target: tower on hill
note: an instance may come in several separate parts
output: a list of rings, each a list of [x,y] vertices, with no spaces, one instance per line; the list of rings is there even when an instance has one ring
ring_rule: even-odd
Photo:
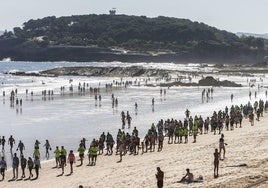
[[[109,11],[110,15],[115,15],[116,13],[116,8],[113,8]]]

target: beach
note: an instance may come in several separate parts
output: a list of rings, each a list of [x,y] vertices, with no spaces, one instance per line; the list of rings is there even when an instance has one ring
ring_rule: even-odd
[[[75,167],[72,175],[68,176],[69,172],[69,164],[65,169],[65,174],[60,177],[61,169],[52,169],[55,165],[54,161],[42,163],[42,167],[39,179],[33,181],[29,180],[20,180],[10,182],[6,181],[12,178],[12,173],[9,169],[6,174],[6,179],[1,183],[1,187],[43,187],[77,187],[82,184],[85,187],[138,187],[156,187],[156,180],[155,175],[156,171],[156,167],[160,167],[165,173],[164,183],[164,187],[246,187],[256,187],[263,188],[268,186],[268,146],[268,128],[267,124],[268,118],[266,112],[259,122],[255,121],[255,125],[251,126],[247,119],[243,120],[242,128],[235,128],[234,131],[224,131],[226,145],[226,160],[220,161],[219,178],[213,179],[213,155],[214,149],[218,147],[220,135],[214,135],[211,133],[197,136],[197,143],[192,143],[193,138],[190,136],[188,144],[167,144],[167,138],[165,139],[163,152],[150,152],[134,156],[127,154],[121,163],[117,163],[120,157],[116,155],[108,156],[98,156],[97,162],[96,166],[87,166]],[[197,183],[185,184],[177,183],[184,174],[188,167],[197,179],[201,174],[205,180],[201,183]],[[77,160],[77,164],[81,163]],[[87,158],[85,162],[87,165]]]
[[[56,146],[65,146],[68,152],[72,149],[76,154],[80,139],[87,138],[87,147],[94,137],[98,139],[100,134],[110,132],[115,137],[118,130],[122,127],[120,119],[120,111],[129,111],[133,119],[131,128],[124,131],[130,134],[135,126],[139,131],[141,142],[152,123],[156,123],[161,119],[174,118],[178,120],[183,120],[185,116],[184,112],[187,107],[191,111],[191,116],[200,115],[204,118],[211,117],[213,111],[224,110],[225,106],[245,104],[249,101],[248,93],[258,94],[250,100],[251,104],[256,100],[265,99],[265,92],[268,81],[264,74],[256,74],[252,77],[234,76],[207,73],[221,80],[227,79],[243,85],[245,87],[215,87],[212,99],[201,101],[201,91],[212,87],[179,87],[161,88],[166,90],[166,95],[159,93],[160,87],[153,85],[161,82],[152,77],[149,83],[152,87],[144,86],[145,78],[137,78],[143,84],[124,87],[114,87],[112,91],[103,90],[105,84],[123,79],[112,77],[86,77],[78,76],[46,77],[16,76],[0,74],[2,82],[1,93],[6,90],[7,96],[11,90],[18,88],[18,98],[23,98],[23,105],[11,107],[7,97],[1,97],[0,116],[2,123],[0,136],[5,135],[7,140],[10,134],[16,139],[15,150],[20,139],[26,146],[25,157],[32,156],[34,139],[41,141],[41,154],[42,166],[38,180],[19,180],[7,182],[13,177],[11,169],[11,157],[7,143],[6,152],[2,154],[7,159],[8,169],[5,180],[0,183],[0,187],[77,187],[81,184],[85,187],[156,187],[156,168],[159,167],[165,172],[164,187],[267,187],[267,156],[268,150],[267,146],[268,130],[266,123],[268,118],[266,113],[254,126],[250,126],[248,119],[243,119],[243,128],[237,128],[233,131],[224,131],[226,146],[226,159],[220,162],[219,178],[213,179],[213,155],[215,148],[218,148],[220,135],[213,135],[213,133],[198,135],[196,143],[192,143],[194,138],[189,136],[189,144],[167,144],[169,138],[165,138],[163,150],[159,152],[149,152],[135,156],[127,154],[119,164],[119,155],[105,156],[99,155],[96,166],[85,166],[88,162],[87,155],[83,166],[75,167],[80,161],[76,162],[73,175],[69,175],[70,169],[69,163],[65,169],[65,173],[61,176],[61,169],[53,168],[56,164],[52,156]],[[89,92],[89,88],[83,93],[60,93],[60,85],[69,88],[72,83],[75,88],[81,83],[89,83],[90,87],[102,87],[101,91],[102,101],[94,100],[95,94]],[[201,175],[205,180],[199,183],[185,184],[177,183],[186,172],[186,168],[190,169],[196,179]],[[52,148],[50,152],[50,160],[45,159],[43,146],[45,138],[50,141]],[[49,65],[44,63],[36,64],[24,63],[30,67],[26,71],[35,71]],[[112,107],[111,94],[119,99],[119,107]],[[40,93],[44,90],[54,90],[54,95],[45,97]],[[254,87],[248,87],[248,83],[251,79],[256,81],[255,86],[261,86],[260,88]],[[11,70],[13,63],[4,64],[3,70]],[[25,88],[34,91],[34,96],[25,95]],[[134,109],[134,102],[138,102],[138,111]],[[234,94],[234,102],[230,101],[230,94]],[[153,109],[151,103],[153,97],[156,101]],[[193,66],[188,68],[195,71],[197,67]],[[149,64],[149,66],[161,66],[163,65]],[[192,79],[196,82],[201,76]],[[30,174],[27,169],[26,178]],[[19,168],[19,178],[22,172]],[[131,78],[123,78],[124,81]]]

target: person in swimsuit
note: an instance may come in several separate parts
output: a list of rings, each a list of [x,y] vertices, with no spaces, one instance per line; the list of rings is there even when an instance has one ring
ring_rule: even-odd
[[[70,174],[74,173],[73,172],[73,163],[77,162],[75,160],[75,155],[73,154],[73,150],[70,150],[70,152],[68,156],[68,160],[70,164]]]
[[[185,176],[183,177],[182,178],[179,182],[180,183],[192,183],[194,181],[194,177],[192,173],[190,173],[190,171],[187,167],[186,172],[187,172]]]
[[[218,176],[219,164],[220,152],[219,154],[218,149],[215,149],[214,156],[214,178],[217,178]]]
[[[226,152],[225,147],[226,144],[224,142],[224,134],[221,134],[221,138],[219,140],[219,146],[220,160],[221,158],[221,152],[223,149],[223,156],[222,160],[224,160],[225,156],[225,150]]]

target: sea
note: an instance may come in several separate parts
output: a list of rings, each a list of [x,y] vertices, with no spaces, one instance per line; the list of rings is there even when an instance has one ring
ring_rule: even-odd
[[[240,74],[234,75],[219,75],[213,65],[202,66],[202,64],[149,63],[99,62],[24,62],[0,61],[0,137],[5,136],[7,141],[11,134],[15,139],[16,143],[12,152],[16,152],[17,145],[20,140],[25,144],[24,157],[33,157],[35,139],[41,142],[40,152],[42,161],[46,161],[45,154],[45,140],[49,140],[52,147],[52,151],[50,151],[50,160],[54,158],[53,152],[56,146],[64,146],[68,151],[71,150],[77,151],[81,139],[86,138],[88,146],[94,138],[97,140],[102,132],[110,132],[115,139],[118,130],[122,128],[121,117],[121,111],[125,112],[129,111],[132,121],[130,128],[125,127],[124,131],[131,133],[135,126],[139,131],[139,135],[142,140],[153,122],[155,125],[161,119],[165,120],[173,118],[179,120],[184,120],[185,114],[185,110],[189,108],[191,116],[200,115],[205,118],[212,115],[213,111],[222,110],[227,106],[244,104],[253,102],[260,99],[266,100],[265,91],[267,90],[268,80],[266,74],[256,74],[249,77]],[[72,76],[46,77],[48,76],[15,76],[9,73],[19,72],[36,73],[40,71],[61,67],[72,67],[74,66],[100,66],[104,67],[109,66],[117,67],[140,66],[145,68],[166,69],[189,72],[183,74],[179,73],[183,82],[198,82],[202,75],[194,76],[190,73],[197,73],[202,72],[208,75],[210,74],[217,79],[221,80],[229,80],[243,85],[243,87],[214,87],[213,96],[208,100],[202,100],[201,92],[212,87],[166,87],[160,88],[157,84],[167,82],[167,80],[151,77],[128,78],[120,77],[94,77]],[[11,105],[9,96],[12,90],[17,90],[16,98],[22,99],[22,105]],[[1,156],[5,156],[8,162],[8,167],[11,167],[12,154],[6,141],[5,151],[0,152]],[[95,99],[95,95],[89,91],[89,87],[96,88],[100,88],[101,101]],[[133,84],[126,87],[122,86],[115,87],[116,82],[125,82],[131,80]],[[84,83],[87,85],[85,93],[78,93],[78,85]],[[44,97],[41,92],[45,90],[53,90],[53,95]],[[112,93],[118,100],[118,107],[112,105]],[[114,87],[106,90],[104,85],[108,83],[113,83]],[[70,93],[69,88],[72,84],[74,91]],[[252,97],[250,101],[248,92],[252,92]],[[232,102],[230,98],[231,94],[235,95]],[[66,91],[62,92],[60,88],[64,86]],[[249,82],[253,83],[254,87],[249,87]],[[152,100],[154,97],[155,103],[152,107]],[[138,106],[137,111],[135,108],[135,102]],[[161,88],[163,92],[161,96],[160,92]],[[174,75],[174,79],[179,75]]]

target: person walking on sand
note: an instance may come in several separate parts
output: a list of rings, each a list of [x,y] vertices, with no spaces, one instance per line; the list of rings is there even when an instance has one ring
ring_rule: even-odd
[[[97,156],[98,152],[98,147],[96,145],[92,145],[89,149],[89,155],[91,159],[91,164],[90,163],[89,161],[89,165],[93,165],[91,166],[96,165]]]
[[[7,169],[7,164],[4,158],[5,157],[2,157],[0,163],[0,172],[2,176],[2,180],[4,180],[5,176],[5,172]]]
[[[63,151],[61,151],[60,158],[60,166],[62,170],[62,176],[64,173],[64,168],[66,164],[66,154],[65,156]]]
[[[157,187],[159,188],[163,188],[164,173],[160,168],[161,167],[157,167],[157,174],[155,174],[157,181]]]
[[[29,171],[29,180],[32,176],[33,177],[32,171],[34,167],[34,163],[31,157],[29,157],[27,163]]]
[[[70,174],[74,173],[73,172],[73,164],[76,162],[74,152],[73,154],[73,150],[70,150],[70,152],[68,156],[68,160],[70,164]]]
[[[60,149],[61,155],[62,160],[61,158],[60,161],[60,165],[63,159],[64,156],[64,164],[66,167],[67,156],[67,152],[65,148],[63,147],[65,146],[61,146],[61,151]]]
[[[219,164],[220,152],[219,154],[218,149],[215,149],[214,156],[214,178],[217,178],[218,176]]]
[[[60,166],[60,159],[59,161],[61,151],[60,151],[58,146],[56,146],[56,148],[54,152],[55,156],[56,168],[59,166]]]
[[[81,167],[83,164],[83,162],[85,149],[83,145],[80,145],[77,151],[79,152],[79,157],[81,162],[80,165]]]
[[[14,153],[13,162],[12,161],[13,175],[13,179],[17,179],[18,177],[18,172],[19,162],[19,158],[18,158],[16,153]]]
[[[226,152],[225,147],[225,145],[227,145],[224,141],[224,134],[221,134],[221,138],[219,140],[219,146],[220,160],[221,158],[221,152],[223,149],[223,156],[222,160],[224,160],[225,156],[225,150]]]
[[[36,156],[34,160],[34,163],[36,175],[36,180],[39,176],[39,169],[41,169],[41,165],[39,157]]]
[[[26,160],[22,154],[21,156],[21,160],[20,160],[22,172],[22,174],[21,178],[25,178],[25,170],[27,163],[27,158]]]

